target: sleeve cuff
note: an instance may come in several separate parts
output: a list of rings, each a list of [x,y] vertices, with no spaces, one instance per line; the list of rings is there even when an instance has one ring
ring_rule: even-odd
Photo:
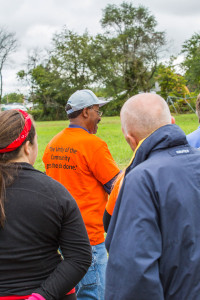
[[[46,300],[44,297],[37,293],[32,293],[28,298],[28,300]]]

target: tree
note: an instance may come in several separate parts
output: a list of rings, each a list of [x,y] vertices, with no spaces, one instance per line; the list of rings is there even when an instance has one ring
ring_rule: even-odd
[[[46,59],[42,62],[38,64],[36,59],[33,60],[34,56],[29,57],[29,61],[34,64],[27,63],[26,71],[22,70],[18,72],[18,78],[27,82],[32,88],[31,97],[33,101],[42,104],[43,115],[47,115],[51,112],[52,108],[57,111],[58,114],[62,115],[61,111],[64,112],[64,107],[69,96],[78,89],[88,88],[93,81],[95,76],[92,72],[90,66],[91,56],[90,51],[92,39],[86,31],[82,36],[73,32],[64,27],[62,31],[54,35],[52,41],[53,47],[48,53],[48,59]]]
[[[98,34],[97,36],[93,38],[93,42],[91,45],[91,62],[90,67],[94,75],[94,82],[103,88],[107,96],[117,95],[119,93],[124,90],[123,73],[121,69],[121,53],[116,51],[118,43],[118,41],[116,38],[115,40],[105,36],[105,35]]]
[[[139,92],[140,90],[147,91],[151,88],[151,80],[156,69],[158,62],[159,54],[162,48],[165,44],[165,32],[159,32],[155,30],[157,23],[155,19],[144,6],[140,6],[136,8],[130,3],[123,2],[118,8],[116,5],[109,4],[103,11],[103,16],[101,20],[102,27],[107,30],[106,31],[107,40],[103,40],[108,44],[104,48],[110,48],[109,57],[107,57],[107,68],[111,70],[115,70],[114,74],[118,74],[118,81],[123,83],[120,88],[121,91],[126,90],[128,95]],[[109,71],[110,83],[108,77],[106,82],[112,84],[113,76],[111,78]]]
[[[51,53],[51,68],[59,73],[61,78],[63,79],[70,93],[78,89],[82,89],[88,87],[90,83],[92,83],[94,78],[94,74],[92,72],[90,67],[91,63],[91,47],[92,39],[86,31],[83,35],[79,35],[72,31],[71,31],[64,27],[60,34],[54,34],[53,41],[53,45],[54,47]]]
[[[116,94],[120,103],[107,104],[116,106],[112,109],[114,114],[119,113],[122,104],[124,100],[129,94],[131,95],[140,91],[148,91],[153,84],[153,75],[156,69],[160,52],[165,42],[165,33],[155,31],[156,23],[155,19],[146,8],[142,7],[135,8],[133,5],[124,2],[118,7],[115,5],[108,5],[103,12],[103,16],[101,22],[102,26],[105,30],[105,34],[99,34],[93,37],[86,32],[80,35],[64,27],[61,32],[54,35],[52,41],[52,48],[46,61],[28,69],[28,72],[23,70],[17,73],[21,79],[28,78],[32,85],[33,98],[40,102],[43,106],[44,111],[47,112],[50,103],[54,102],[58,106],[63,106],[71,94],[78,89],[90,88],[91,89],[97,88],[107,96],[111,97]]]
[[[32,70],[32,77],[34,81],[34,102],[37,103],[41,104],[43,109],[43,115],[47,116],[47,115],[51,113],[53,107],[55,119],[57,119],[59,114],[59,110],[64,111],[65,97],[63,100],[63,93],[59,93],[62,86],[62,81],[58,73],[50,69],[49,64],[46,64],[46,66],[42,65],[38,65],[37,67]]]
[[[185,75],[186,79],[188,82],[189,88],[192,90],[198,90],[199,92],[200,86],[200,34],[196,33],[190,38],[191,39],[185,41],[182,47],[182,49],[181,53],[185,55],[182,65],[185,71]]]
[[[23,94],[13,93],[9,93],[11,94],[6,94],[2,99],[2,103],[17,103],[15,102],[19,103],[23,103],[24,99],[24,95]]]
[[[187,93],[186,83],[186,79],[181,75],[176,73],[175,68],[172,63],[173,63],[172,59],[168,65],[160,64],[156,72],[155,80],[159,83],[160,89],[159,95],[160,94],[166,100],[168,96],[181,97],[185,97]]]
[[[15,33],[11,33],[6,30],[7,29],[1,28],[0,29],[0,105],[1,103],[1,102],[3,87],[2,70],[10,54],[16,50],[17,42],[16,38],[15,37]]]
[[[27,61],[25,65],[25,69],[23,69],[17,72],[17,77],[19,81],[20,79],[22,83],[30,88],[30,100],[33,100],[32,97],[34,98],[35,80],[32,75],[32,73],[33,69],[34,69],[41,64],[45,64],[48,59],[46,56],[47,56],[46,51],[45,52],[38,48],[34,48],[28,52],[27,59]]]

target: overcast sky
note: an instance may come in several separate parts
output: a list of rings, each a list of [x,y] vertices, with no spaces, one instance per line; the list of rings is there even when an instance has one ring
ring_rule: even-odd
[[[30,49],[38,48],[42,49],[50,46],[53,33],[61,31],[64,25],[69,29],[77,32],[81,34],[87,29],[90,34],[95,34],[101,32],[100,20],[102,16],[102,10],[108,3],[118,5],[122,3],[122,0],[0,0],[0,27],[5,26],[9,32],[15,32],[19,46],[17,52],[13,55],[3,71],[3,94],[14,92],[22,92],[23,90],[16,78],[16,73],[23,68],[27,58],[27,54]],[[192,0],[188,1],[180,0],[134,0],[125,2],[132,2],[135,7],[142,5],[148,8],[150,13],[154,15],[158,23],[157,30],[166,32],[167,39],[169,42],[170,50],[174,55],[178,54],[184,41],[190,38],[196,32],[200,33],[200,0]]]

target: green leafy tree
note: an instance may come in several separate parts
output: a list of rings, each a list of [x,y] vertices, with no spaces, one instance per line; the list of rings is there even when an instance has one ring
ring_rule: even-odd
[[[190,38],[191,39],[186,40],[182,47],[182,54],[184,54],[184,60],[182,64],[183,67],[185,71],[185,77],[188,83],[189,88],[194,91],[195,90],[200,90],[200,34],[196,33]]]
[[[158,62],[159,54],[162,48],[165,44],[165,33],[156,31],[156,27],[157,23],[153,15],[150,14],[147,8],[140,6],[136,8],[130,3],[123,2],[120,6],[109,4],[103,11],[103,16],[101,20],[102,27],[106,30],[106,37],[104,47],[104,49],[110,48],[107,59],[107,67],[109,70],[109,78],[107,78],[107,84],[113,85],[113,78],[116,83],[120,82],[120,90],[122,91],[126,90],[128,95],[139,92],[140,90],[147,91],[151,88],[151,80],[156,69]],[[114,71],[114,76],[111,75],[112,71]]]
[[[46,57],[42,62],[38,63],[39,59],[37,54],[33,53],[28,59],[26,70],[22,70],[18,72],[18,78],[28,84],[31,88],[30,96],[32,101],[37,102],[41,105],[44,115],[52,114],[52,110],[56,111],[56,118],[58,118],[58,114],[63,115],[66,102],[69,97],[75,90],[89,87],[89,84],[93,82],[94,76],[90,68],[90,50],[92,39],[87,33],[80,35],[68,30],[64,27],[62,31],[54,35],[52,41],[53,47],[48,53],[48,58]]]
[[[181,75],[176,73],[175,69],[172,65],[167,66],[160,64],[157,71],[155,78],[159,84],[160,88],[160,92],[158,92],[165,100],[169,96],[182,97],[186,97],[185,96],[187,92],[186,83],[186,79]]]
[[[118,40],[113,38],[112,39],[100,34],[93,38],[93,42],[91,45],[91,60],[90,67],[94,77],[94,82],[103,88],[106,96],[116,95],[124,90],[123,73],[121,69],[121,54],[116,51],[118,43]]]
[[[63,93],[61,93],[61,89],[63,84],[63,82],[58,73],[52,71],[48,64],[46,65],[39,65],[31,71],[32,78],[34,82],[34,91],[32,94],[32,99],[34,103],[39,103],[42,108],[43,116],[50,117],[50,119],[59,119],[60,113],[63,114],[64,100]]]
[[[24,95],[22,94],[14,93],[10,93],[5,95],[4,96],[2,99],[2,103],[23,103],[24,101]]]
[[[37,107],[34,117],[36,118],[51,119],[59,119],[61,109],[60,106],[62,106],[63,111],[63,104],[62,100],[61,91],[63,85],[59,73],[52,69],[50,60],[51,58],[49,52],[41,55],[41,51],[38,49],[34,49],[28,54],[26,66],[25,70],[21,70],[17,73],[18,79],[22,81],[24,85],[29,86],[30,90],[29,95],[29,99],[31,102],[39,104],[39,111]]]
[[[85,88],[89,86],[94,80],[94,76],[95,76],[91,70],[91,49],[92,39],[86,31],[83,35],[79,35],[75,32],[71,31],[64,27],[61,33],[55,34],[53,38],[53,50],[51,53],[51,65],[52,69],[58,72],[65,83],[70,93],[75,90]]]
[[[119,7],[115,5],[108,5],[104,10],[101,22],[102,26],[105,30],[105,34],[99,34],[93,37],[86,32],[80,35],[64,27],[61,32],[54,35],[52,42],[52,49],[48,54],[48,59],[39,64],[37,63],[33,66],[28,66],[27,70],[21,70],[18,74],[19,78],[28,80],[32,87],[32,99],[41,103],[43,108],[44,113],[47,113],[51,103],[63,107],[70,95],[78,89],[88,88],[93,89],[99,88],[99,92],[103,95],[110,96],[117,95],[118,101],[112,102],[110,109],[114,114],[118,114],[125,98],[129,95],[142,91],[148,91],[151,87],[153,80],[153,75],[156,69],[159,53],[162,47],[165,43],[165,33],[156,31],[156,23],[155,19],[146,8],[142,7],[135,8],[133,5],[123,2]]]

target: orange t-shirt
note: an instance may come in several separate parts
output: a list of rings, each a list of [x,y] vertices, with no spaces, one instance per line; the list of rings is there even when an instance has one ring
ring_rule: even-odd
[[[108,201],[106,205],[106,211],[112,216],[116,201],[121,187],[123,181],[124,175],[125,172],[121,172],[117,177],[115,183],[114,181],[114,186],[109,197]]]
[[[89,237],[91,245],[96,245],[102,243],[104,240],[103,215],[108,198],[108,194],[104,190],[103,185],[105,184],[118,174],[120,171],[112,157],[106,143],[95,135],[89,133],[83,129],[79,128],[66,128],[59,133],[50,141],[45,150],[43,157],[43,161],[45,165],[46,174],[63,184],[75,199],[80,209]]]
[[[115,181],[114,184],[113,188],[109,197],[108,201],[106,205],[106,211],[112,216],[114,209],[116,201],[122,185],[125,174],[125,170],[121,172],[120,172]],[[132,163],[135,157],[137,150],[143,142],[146,139],[144,139],[140,141],[135,150],[128,166],[130,166]]]

